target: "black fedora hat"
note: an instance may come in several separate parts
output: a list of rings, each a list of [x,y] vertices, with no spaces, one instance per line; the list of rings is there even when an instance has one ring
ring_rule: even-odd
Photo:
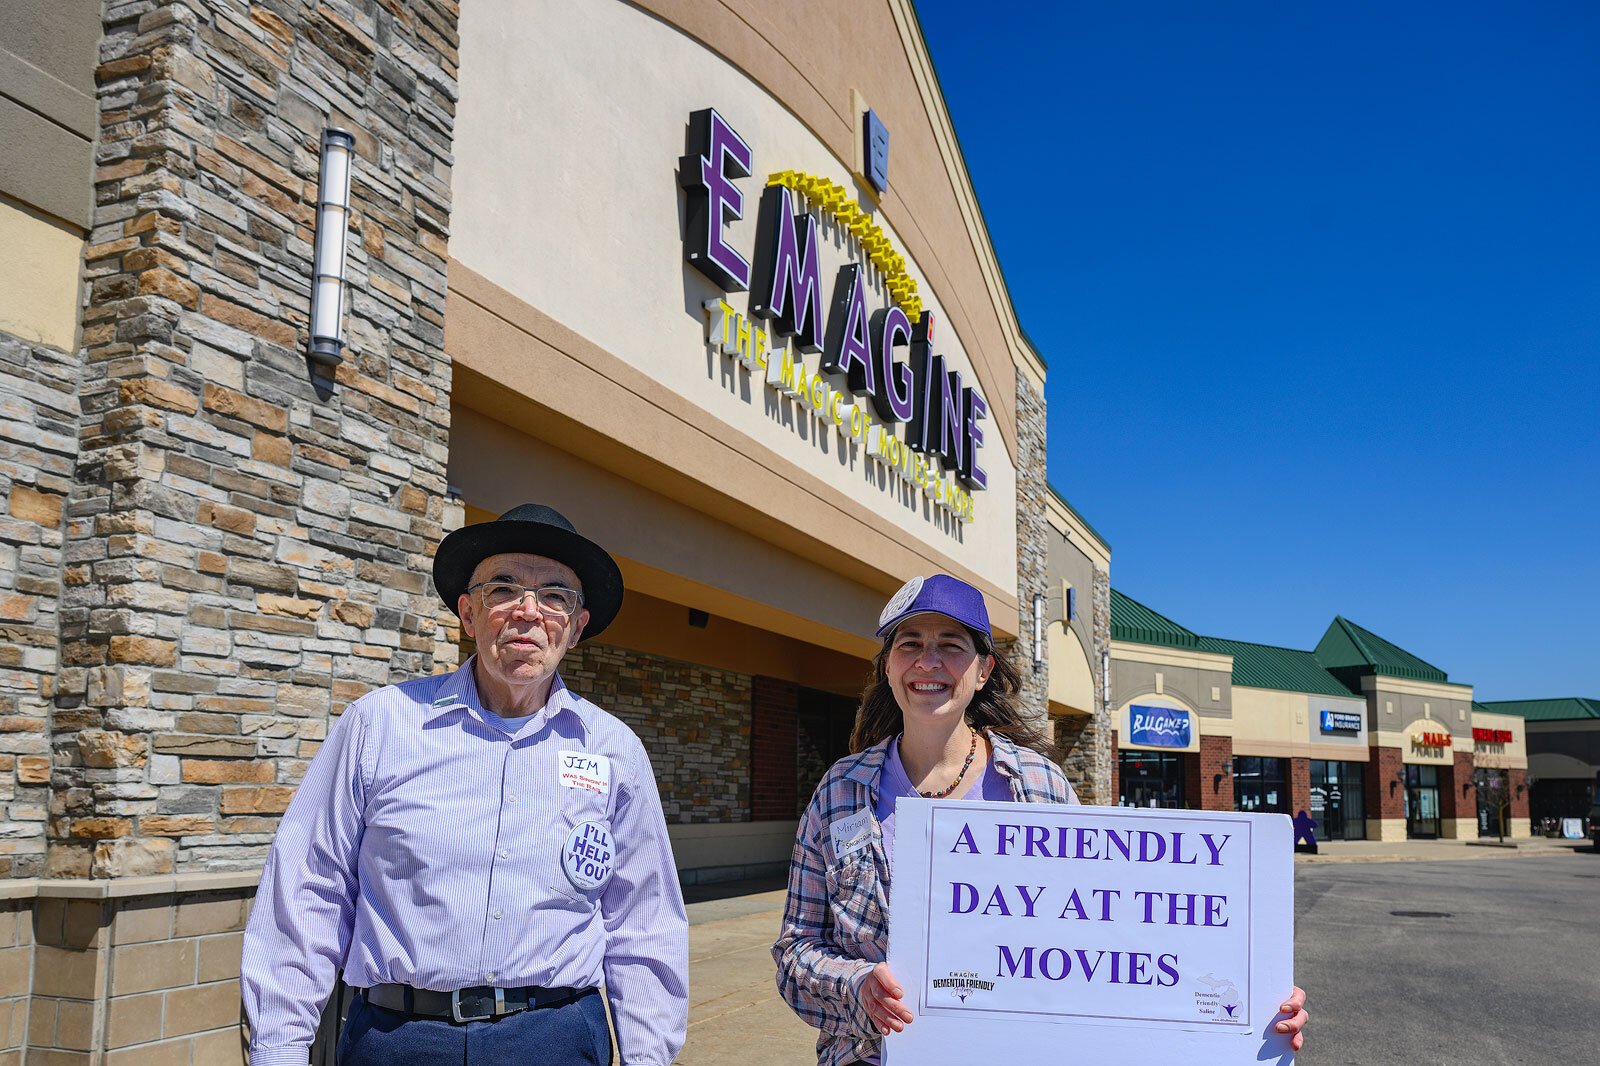
[[[473,570],[484,558],[503,553],[533,554],[553,559],[570,567],[581,581],[585,605],[591,616],[579,640],[596,636],[614,620],[624,596],[623,579],[618,565],[606,551],[578,533],[566,517],[547,505],[528,503],[510,509],[495,521],[469,525],[450,533],[441,543],[434,558],[433,575],[436,589],[448,607],[457,612],[459,598],[469,584]]]

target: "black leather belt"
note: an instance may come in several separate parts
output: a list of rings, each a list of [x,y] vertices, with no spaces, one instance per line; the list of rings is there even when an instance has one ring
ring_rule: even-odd
[[[598,990],[591,988],[547,988],[535,986],[512,988],[474,986],[449,992],[421,989],[399,984],[380,984],[363,990],[369,1003],[389,1010],[422,1016],[447,1018],[458,1024],[492,1019],[521,1011],[562,1005]]]

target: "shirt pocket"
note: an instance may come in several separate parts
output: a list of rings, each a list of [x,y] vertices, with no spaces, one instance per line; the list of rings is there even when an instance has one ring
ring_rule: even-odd
[[[830,910],[837,939],[842,943],[871,943],[885,938],[887,933],[886,881],[875,847],[869,845],[846,856],[827,868],[825,878]]]
[[[560,809],[565,832],[583,821],[600,821],[610,823],[612,794],[616,786],[614,782],[604,794],[580,787],[557,786],[561,794]]]
[[[587,821],[599,822],[610,832],[612,843],[612,876],[615,877],[617,840],[611,818],[610,793],[602,794],[585,789],[562,787],[560,817],[555,819],[553,835],[558,848],[552,887],[556,894],[569,904],[581,909],[589,909],[597,905],[600,898],[609,886],[610,880],[595,888],[581,888],[573,883],[566,873],[567,845],[573,830],[580,824]]]

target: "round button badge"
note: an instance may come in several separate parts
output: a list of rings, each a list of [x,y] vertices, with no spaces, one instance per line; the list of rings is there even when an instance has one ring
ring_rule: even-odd
[[[880,629],[911,605],[922,589],[925,579],[921,576],[915,576],[906,582],[895,594],[885,606],[879,616],[878,625]]]
[[[586,820],[574,826],[564,844],[561,859],[562,867],[568,879],[576,889],[587,892],[602,888],[612,877],[615,855],[615,850],[609,826],[604,821]]]

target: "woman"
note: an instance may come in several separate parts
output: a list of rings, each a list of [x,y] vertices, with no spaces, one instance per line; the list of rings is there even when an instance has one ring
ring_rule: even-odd
[[[863,695],[851,741],[853,754],[833,764],[819,785],[797,831],[782,929],[773,949],[780,991],[801,1018],[821,1031],[817,1046],[819,1066],[879,1063],[882,1036],[913,1022],[901,988],[887,968],[887,908],[895,803],[902,796],[1073,803],[1078,799],[1058,767],[1035,749],[1044,739],[1021,715],[1015,700],[1021,678],[1002,654],[997,656],[983,595],[973,586],[947,575],[911,579],[884,607],[876,633],[884,642],[874,661],[874,678]],[[1307,1017],[1298,987],[1280,1009],[1289,1016],[1276,1023],[1299,1050]]]

